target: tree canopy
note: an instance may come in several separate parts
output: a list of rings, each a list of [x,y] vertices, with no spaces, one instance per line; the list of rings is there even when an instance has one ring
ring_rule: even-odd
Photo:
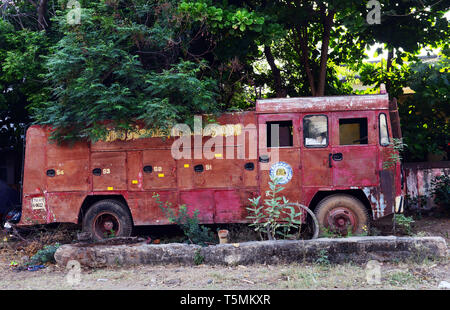
[[[69,0],[2,1],[0,13],[0,135],[2,146],[17,143],[21,125],[31,121],[52,126],[55,130],[52,137],[59,141],[83,139],[95,141],[104,137],[108,129],[133,130],[137,123],[158,131],[168,130],[175,122],[190,122],[195,113],[215,114],[232,109],[251,108],[256,98],[267,97],[343,95],[354,93],[349,79],[342,76],[343,68],[356,74],[365,85],[377,86],[384,82],[392,96],[398,96],[404,87],[417,82],[421,66],[416,56],[422,48],[439,48],[448,55],[448,22],[444,15],[450,8],[448,2],[436,0],[428,1],[405,0],[401,1],[379,0],[381,12],[380,24],[369,24],[366,19],[370,9],[365,1],[353,0],[226,0]],[[376,44],[381,45],[379,52],[387,51],[387,59],[377,64],[367,63],[366,49]],[[419,92],[430,90],[423,86]]]

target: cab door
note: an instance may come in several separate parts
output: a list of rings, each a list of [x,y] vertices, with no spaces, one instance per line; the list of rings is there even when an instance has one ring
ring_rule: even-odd
[[[268,183],[271,177],[278,176],[281,180],[280,185],[285,189],[278,194],[286,197],[293,202],[300,201],[301,196],[300,191],[301,184],[300,165],[300,149],[299,126],[299,114],[290,113],[284,114],[267,114],[258,116],[259,129],[258,153],[259,159],[260,183],[260,192],[264,199],[265,193],[269,188]]]
[[[303,137],[302,156],[303,188],[305,195],[309,197],[319,188],[329,189],[332,185],[332,171],[329,162],[329,155],[331,152],[331,147],[330,138],[331,134],[330,121],[330,115],[326,113],[322,113],[320,114],[304,114],[302,121],[302,129]]]
[[[332,136],[332,148],[329,161],[333,176],[333,184],[336,189],[345,189],[351,187],[373,186],[377,184],[377,129],[376,116],[374,111],[356,111],[352,112],[338,112],[332,113],[332,125],[333,129]]]

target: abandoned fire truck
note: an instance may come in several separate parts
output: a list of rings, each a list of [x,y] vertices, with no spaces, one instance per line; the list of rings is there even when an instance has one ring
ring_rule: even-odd
[[[217,118],[215,126],[187,135],[172,135],[164,140],[160,137],[140,137],[135,133],[125,136],[113,133],[106,139],[94,143],[79,142],[74,145],[59,145],[48,141],[50,129],[36,125],[27,129],[22,196],[22,213],[19,225],[28,225],[64,222],[78,223],[100,240],[106,232],[113,230],[116,236],[129,236],[134,226],[170,224],[152,196],[159,193],[160,200],[169,202],[174,206],[185,204],[189,210],[198,210],[201,223],[247,223],[249,199],[264,194],[268,188],[268,180],[275,175],[280,177],[284,195],[292,202],[298,202],[313,210],[321,226],[337,229],[350,229],[359,234],[369,222],[403,210],[403,189],[400,164],[396,161],[390,168],[383,164],[392,158],[392,138],[401,136],[396,101],[389,101],[387,93],[382,90],[380,94],[343,96],[270,99],[258,100],[254,111],[226,113]],[[181,137],[185,145],[184,156],[174,156],[174,150],[179,151]]]

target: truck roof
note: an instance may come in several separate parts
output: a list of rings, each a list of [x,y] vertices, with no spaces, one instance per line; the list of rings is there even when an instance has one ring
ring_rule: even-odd
[[[263,99],[258,99],[256,102],[256,113],[304,112],[321,112],[338,111],[361,110],[372,110],[389,109],[389,101],[388,94],[384,93],[385,94],[363,95],[335,96],[317,97],[305,97],[285,98]]]

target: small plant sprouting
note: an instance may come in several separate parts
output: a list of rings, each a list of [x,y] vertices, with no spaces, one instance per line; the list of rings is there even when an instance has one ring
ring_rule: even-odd
[[[412,235],[412,224],[415,222],[412,217],[408,217],[403,214],[394,214],[393,220],[394,228],[394,234],[395,232],[396,226],[400,226],[398,227],[403,230],[406,234],[411,235]]]
[[[399,138],[392,138],[392,142],[390,143],[389,148],[391,148],[390,156],[387,161],[386,160],[383,164],[383,169],[390,169],[396,166],[396,164],[401,162],[402,158],[400,154],[404,149],[407,145],[403,143],[403,139]]]
[[[195,209],[191,217],[188,213],[186,205],[180,205],[176,213],[170,202],[162,202],[159,198],[159,194],[153,194],[152,198],[153,197],[160,208],[170,222],[176,224],[181,228],[191,244],[197,244],[203,246],[214,243],[214,238],[213,234],[210,229],[202,225],[199,225],[199,218],[198,220],[199,211]]]
[[[194,264],[197,265],[201,265],[204,261],[205,258],[202,254],[201,256],[201,252],[199,248],[194,254]]]
[[[116,232],[112,229],[111,229],[106,232],[104,232],[104,237],[107,238],[112,238],[116,237]]]
[[[56,243],[52,245],[48,245],[44,246],[44,248],[40,250],[34,255],[30,258],[29,265],[43,264],[49,262],[55,262],[54,253],[55,255],[56,250],[60,247],[60,243]]]
[[[328,255],[328,251],[324,249],[323,249],[319,251],[319,256],[316,260],[316,263],[322,265],[330,265],[330,263]]]

